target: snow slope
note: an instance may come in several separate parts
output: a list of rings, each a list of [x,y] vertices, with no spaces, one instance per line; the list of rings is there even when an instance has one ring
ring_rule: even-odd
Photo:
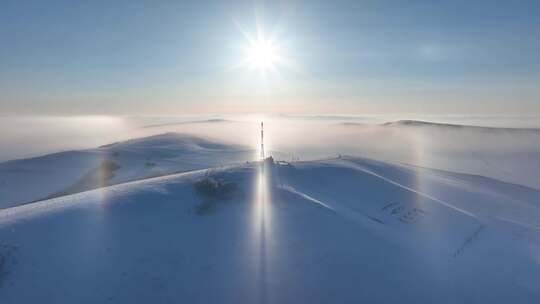
[[[6,209],[0,211],[0,303],[361,303],[538,303],[540,299],[540,191],[483,177],[429,169],[408,167],[361,158],[344,157],[333,159],[269,166],[262,170],[256,163],[189,172],[121,184]],[[232,198],[213,201],[211,212],[201,214],[195,211],[206,199],[194,189],[194,182],[208,177],[238,185]]]
[[[373,125],[350,123],[336,125],[336,138],[345,137],[351,147],[340,147],[336,149],[336,153],[356,155],[387,161],[399,162],[419,166],[442,169],[450,171],[486,176],[511,183],[515,183],[540,190],[540,128],[530,128],[490,127],[482,126],[450,124],[411,120],[404,120],[378,125]],[[329,139],[333,146],[339,146],[338,140]]]
[[[254,151],[246,147],[219,143],[205,139],[188,135],[175,133],[167,133],[108,145],[95,149],[62,152],[29,159],[10,161],[0,164],[0,209],[18,205],[37,200],[134,180],[178,172],[218,166],[225,163],[236,163],[251,159],[256,155]]]

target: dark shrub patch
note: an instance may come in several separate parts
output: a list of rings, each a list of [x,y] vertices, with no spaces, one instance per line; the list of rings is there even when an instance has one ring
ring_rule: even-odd
[[[216,208],[216,202],[231,199],[237,189],[237,185],[235,183],[218,180],[211,178],[206,178],[195,182],[194,187],[198,195],[203,198],[203,202],[194,208],[197,215],[204,215],[209,214],[215,212]]]
[[[231,182],[225,182],[217,180],[210,178],[205,178],[205,179],[198,181],[194,184],[196,191],[199,195],[208,200],[223,200],[230,199],[236,190],[237,188],[236,184]]]

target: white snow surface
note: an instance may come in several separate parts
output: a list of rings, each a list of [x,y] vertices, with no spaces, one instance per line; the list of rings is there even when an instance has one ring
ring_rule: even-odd
[[[256,152],[246,147],[220,143],[202,138],[184,134],[172,133],[166,133],[158,135],[130,140],[104,146],[94,149],[62,152],[34,158],[17,160],[0,163],[0,209],[15,206],[34,201],[120,183],[179,172],[213,167],[221,165],[246,161],[254,158]]]
[[[0,210],[0,303],[362,303],[540,303],[540,191],[483,177],[438,170],[405,166],[354,157],[340,158],[275,165],[262,168],[258,162],[176,174],[120,184]],[[231,199],[215,200],[212,212],[201,214],[194,211],[205,200],[195,191],[194,182],[208,177],[238,185]]]

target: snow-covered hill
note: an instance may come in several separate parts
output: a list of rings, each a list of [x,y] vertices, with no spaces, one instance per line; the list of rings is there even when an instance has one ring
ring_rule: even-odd
[[[334,159],[268,166],[262,171],[257,163],[238,165],[190,172],[126,183],[6,209],[0,211],[0,303],[377,303],[538,303],[540,299],[540,191],[483,177],[429,169],[402,166],[360,158],[343,157]],[[201,180],[210,180],[216,188],[199,187]],[[220,187],[227,190],[227,195],[219,195]]]
[[[517,128],[503,127],[485,126],[469,125],[446,123],[439,123],[427,121],[417,120],[399,120],[392,122],[387,122],[382,124],[383,126],[392,127],[427,127],[431,128],[454,129],[469,129],[486,132],[486,131],[501,132],[535,133],[538,134],[540,133],[540,128]]]
[[[62,152],[29,159],[10,161],[0,164],[0,209],[18,205],[41,199],[73,193],[119,183],[178,172],[213,167],[220,165],[247,161],[254,158],[256,152],[247,147],[225,144],[189,135],[173,133],[167,133],[103,146],[95,149]]]
[[[379,125],[352,123],[351,122],[336,124],[336,135],[346,137],[342,134],[353,134],[346,136],[351,148],[339,147],[337,153],[363,156],[386,161],[399,162],[412,165],[485,176],[504,181],[518,184],[540,190],[540,128],[524,128],[469,125],[410,120],[399,121],[383,123]],[[330,140],[333,146],[338,146],[335,140]]]

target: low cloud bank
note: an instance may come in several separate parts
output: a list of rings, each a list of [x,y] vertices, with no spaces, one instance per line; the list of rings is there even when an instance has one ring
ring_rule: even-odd
[[[305,160],[346,155],[362,156],[395,162],[488,176],[533,187],[540,188],[540,129],[535,129],[535,122],[540,125],[540,121],[532,117],[519,118],[515,117],[486,117],[482,118],[462,117],[423,118],[427,123],[419,123],[415,121],[399,122],[404,117],[380,116],[358,117],[350,116],[298,117],[287,116],[187,117],[132,117],[80,116],[76,117],[4,117],[0,122],[0,127],[3,131],[0,135],[0,161],[25,158],[62,151],[91,148],[117,141],[169,132],[185,133],[208,138],[226,143],[239,144],[257,149],[259,145],[259,121],[265,120],[265,143],[268,151],[274,151],[286,160]],[[458,127],[454,125],[470,125],[476,127]],[[518,130],[510,128],[527,128]]]

